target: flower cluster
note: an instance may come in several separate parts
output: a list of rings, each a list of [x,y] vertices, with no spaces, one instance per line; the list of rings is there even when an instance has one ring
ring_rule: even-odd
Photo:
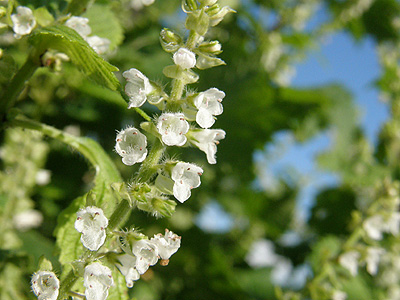
[[[172,197],[182,203],[189,199],[193,189],[200,186],[203,168],[196,164],[172,159],[166,159],[166,150],[170,147],[186,147],[193,146],[204,152],[210,164],[215,164],[218,142],[226,137],[223,129],[211,129],[219,115],[223,112],[222,101],[226,94],[214,87],[201,92],[193,92],[185,88],[187,84],[195,83],[199,77],[192,69],[205,69],[224,64],[222,60],[215,56],[221,52],[221,46],[218,41],[206,41],[205,35],[209,28],[217,25],[227,13],[233,11],[228,7],[220,7],[217,0],[209,1],[190,1],[190,5],[183,4],[184,11],[188,13],[186,24],[189,34],[187,40],[168,29],[161,30],[160,38],[163,49],[170,53],[173,64],[162,70],[165,76],[172,79],[170,92],[156,82],[151,81],[139,70],[132,68],[122,73],[126,81],[125,91],[128,101],[128,109],[135,109],[146,121],[136,127],[130,126],[117,132],[114,150],[122,159],[122,163],[128,166],[140,165],[137,174],[129,184],[117,182],[108,185],[107,189],[114,189],[117,202],[104,205],[88,192],[86,199],[86,205],[77,211],[75,220],[71,219],[76,230],[75,235],[86,249],[81,256],[72,263],[74,269],[69,273],[72,278],[82,277],[86,300],[105,300],[108,296],[110,288],[114,285],[113,272],[119,272],[125,277],[126,287],[131,288],[150,267],[158,263],[164,266],[168,265],[170,257],[177,252],[181,244],[181,237],[166,228],[165,234],[157,234],[150,238],[133,228],[127,231],[119,231],[117,226],[122,226],[133,207],[148,212],[157,217],[172,215],[176,205]],[[50,271],[40,271],[32,278],[32,289],[39,298],[53,300],[66,297],[69,287],[61,287],[57,277]],[[74,16],[68,18],[64,24],[73,29],[98,53],[104,53],[108,48],[110,41],[91,35],[91,29],[86,18]],[[159,111],[156,116],[150,117],[140,107],[153,104]],[[137,4],[150,5],[152,0],[131,1]],[[83,298],[83,294],[72,292]]]
[[[65,23],[65,25],[75,30],[98,54],[102,54],[106,52],[109,48],[110,44],[110,40],[106,38],[102,38],[95,35],[90,35],[92,31],[88,23],[89,21],[87,18],[75,16],[70,17]]]
[[[150,240],[144,235],[134,231],[124,232],[121,233],[121,247],[124,252],[118,256],[118,261],[116,264],[120,271],[125,277],[127,287],[131,288],[136,280],[150,268],[148,267],[155,265],[161,258],[161,265],[167,265],[171,256],[179,249],[182,238],[166,228],[164,235],[160,234],[155,235]]]

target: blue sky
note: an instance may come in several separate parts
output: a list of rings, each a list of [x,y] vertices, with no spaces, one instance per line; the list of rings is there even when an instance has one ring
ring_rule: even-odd
[[[379,100],[379,94],[374,85],[380,74],[380,69],[374,41],[370,39],[356,42],[348,33],[339,32],[325,38],[319,49],[310,52],[305,60],[296,65],[296,75],[292,81],[291,86],[298,87],[312,87],[332,83],[338,83],[344,85],[353,95],[354,100],[359,112],[360,123],[366,135],[371,143],[376,145],[377,137],[382,125],[389,116],[389,111],[387,105]],[[276,144],[267,145],[265,151],[270,154],[276,152],[280,154],[267,162],[268,168],[267,172],[273,176],[283,175],[289,168],[303,177],[302,186],[298,199],[300,216],[307,218],[308,212],[313,204],[313,200],[320,190],[325,187],[334,186],[340,182],[340,178],[318,169],[315,161],[316,155],[329,147],[332,142],[328,134],[321,134],[303,144],[297,143],[285,132],[280,132],[275,137]],[[205,208],[197,220],[198,225],[208,231],[227,231],[233,223],[217,203],[213,202],[210,206]],[[326,11],[323,7],[310,22],[309,27],[314,28],[329,18]],[[204,221],[209,214],[224,214],[222,224],[213,224],[209,228],[205,228]],[[265,153],[260,152],[255,154],[254,158],[256,162],[262,160]],[[285,150],[282,155],[282,145]]]

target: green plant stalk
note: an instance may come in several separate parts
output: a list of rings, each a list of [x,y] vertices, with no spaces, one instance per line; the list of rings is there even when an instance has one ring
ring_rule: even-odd
[[[163,155],[164,151],[165,151],[165,147],[161,142],[159,139],[156,139],[149,154],[142,164],[138,174],[136,177],[136,182],[145,182],[149,180],[156,172],[158,168],[158,164]]]
[[[25,85],[25,82],[30,79],[33,74],[40,65],[34,61],[30,56],[25,63],[17,72],[11,80],[11,81],[0,100],[0,118],[3,119],[8,110],[15,105],[16,102]]]
[[[79,277],[75,275],[74,271],[72,269],[62,281],[60,285],[60,289],[59,294],[57,298],[59,300],[65,299],[70,290],[78,279]]]
[[[94,141],[85,137],[77,137],[69,134],[50,126],[29,119],[21,115],[11,116],[10,113],[9,122],[10,125],[35,130],[69,145],[78,151],[89,160],[89,161],[96,169],[96,173],[102,172],[104,174],[113,181],[115,181],[115,179],[122,180],[120,174],[111,160],[103,151],[97,151],[100,146]]]
[[[147,121],[150,122],[152,121],[151,117],[146,114],[143,110],[137,107],[135,107],[134,110]],[[128,96],[127,96],[122,88],[120,88],[119,91],[120,94],[127,104],[130,101]]]
[[[126,199],[122,199],[114,211],[109,220],[108,227],[106,228],[112,231],[116,229],[119,225],[125,219],[131,208],[129,203]]]

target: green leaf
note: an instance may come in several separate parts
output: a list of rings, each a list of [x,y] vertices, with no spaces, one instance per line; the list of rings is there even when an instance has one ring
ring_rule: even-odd
[[[110,51],[114,50],[118,46],[122,43],[124,37],[123,33],[123,29],[118,19],[112,11],[110,6],[106,5],[94,4],[87,11],[83,16],[89,19],[89,24],[92,30],[92,35],[96,35],[102,38],[106,38],[110,40]],[[103,20],[107,20],[106,22]]]
[[[33,13],[36,20],[39,25],[45,27],[43,26],[48,26],[54,22],[54,18],[52,14],[44,7],[40,7],[40,8],[34,10]]]
[[[77,259],[82,254],[84,249],[80,239],[81,234],[75,229],[74,225],[76,218],[76,212],[85,205],[85,196],[77,198],[71,203],[69,207],[62,212],[59,216],[57,220],[58,225],[55,230],[56,241],[56,245],[59,250],[59,260],[61,264],[65,264],[73,261]]]
[[[87,76],[98,84],[103,85],[113,90],[117,90],[121,85],[113,73],[114,72],[118,71],[118,68],[110,64],[98,55],[76,31],[68,27],[61,25],[56,25],[36,30],[29,39],[30,43],[35,46],[38,54],[39,55],[43,54],[47,49],[54,49],[63,52],[68,55],[73,63]]]

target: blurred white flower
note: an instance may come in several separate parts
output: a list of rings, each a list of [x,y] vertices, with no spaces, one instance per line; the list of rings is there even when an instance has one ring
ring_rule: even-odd
[[[378,268],[381,258],[382,255],[386,252],[383,248],[373,247],[369,247],[367,250],[367,255],[366,260],[367,268],[366,266],[368,273],[369,273],[373,276],[377,274]]]
[[[49,170],[44,169],[40,169],[36,174],[36,184],[41,186],[46,185],[50,182],[51,176],[51,171]]]
[[[130,3],[132,8],[136,10],[140,10],[145,6],[149,6],[154,3],[155,0],[131,0],[131,2]]]
[[[43,216],[41,212],[36,210],[30,209],[32,210],[27,210],[19,213],[14,216],[13,219],[13,223],[16,229],[20,231],[26,231],[32,228],[34,228],[38,227],[42,224],[43,220]]]
[[[88,26],[89,19],[82,17],[72,16],[72,17],[68,19],[65,23],[65,27],[66,26],[75,30],[82,38],[86,39],[91,33],[91,29],[89,25]]]
[[[352,276],[356,276],[358,272],[358,261],[360,257],[360,253],[356,251],[348,251],[341,255],[340,254],[339,261],[340,265],[341,265],[349,271]]]
[[[13,23],[13,30],[15,33],[15,38],[20,38],[21,36],[30,34],[33,29],[36,25],[36,21],[30,8],[23,6],[18,6],[16,9],[17,13],[11,15],[11,19]]]
[[[109,39],[99,37],[95,35],[93,36],[87,37],[87,39],[86,39],[88,43],[94,50],[97,54],[102,54],[106,52],[109,48],[111,43]]]
[[[347,294],[344,292],[339,290],[335,290],[332,296],[332,300],[346,300],[347,298]]]

